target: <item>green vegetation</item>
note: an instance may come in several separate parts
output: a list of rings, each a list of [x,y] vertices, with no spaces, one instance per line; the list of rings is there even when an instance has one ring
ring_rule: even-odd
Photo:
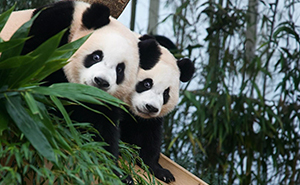
[[[223,0],[208,0],[204,1],[194,0],[187,1],[180,0],[176,1],[168,1],[167,8],[174,7],[174,14],[169,16],[172,20],[175,39],[180,51],[192,59],[197,67],[197,72],[192,84],[184,85],[180,105],[165,121],[164,152],[174,160],[210,184],[300,184],[300,108],[300,72],[299,63],[300,55],[299,22],[297,10],[300,6],[299,1],[259,1],[253,0],[245,1]],[[167,17],[164,21],[170,21]],[[259,8],[255,8],[256,3]]]

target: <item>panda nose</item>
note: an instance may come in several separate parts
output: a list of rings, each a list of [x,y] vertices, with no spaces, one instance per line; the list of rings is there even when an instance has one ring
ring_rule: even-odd
[[[94,80],[96,84],[97,84],[99,88],[108,88],[110,85],[107,81],[99,77],[95,77]]]
[[[155,107],[151,105],[147,104],[146,105],[147,110],[151,113],[155,113],[158,112],[158,109]]]

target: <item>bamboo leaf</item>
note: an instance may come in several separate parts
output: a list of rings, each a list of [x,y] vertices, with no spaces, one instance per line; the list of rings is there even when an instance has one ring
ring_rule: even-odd
[[[31,94],[27,92],[25,92],[24,96],[23,96],[28,106],[32,113],[33,114],[37,114],[41,115],[39,111],[38,107],[35,100]],[[42,117],[41,118],[42,120]]]
[[[1,62],[0,63],[0,69],[4,69],[17,68],[22,66],[23,65],[30,64],[34,59],[33,57],[27,56],[14,56],[16,57],[12,57],[5,60]]]
[[[46,41],[31,53],[28,54],[29,57],[33,57],[34,59],[30,64],[25,67],[21,67],[12,72],[12,77],[11,77],[9,82],[10,88],[16,88],[21,86],[27,83],[34,77],[43,69],[44,65],[47,60],[53,53],[59,44],[62,37],[65,31],[64,29],[63,31],[62,31]]]
[[[49,87],[37,87],[32,89],[32,92],[35,93],[46,95],[52,95],[60,97],[63,97],[76,100],[85,102],[90,103],[103,105],[103,103],[98,101],[100,100],[115,106],[125,105],[125,103],[102,90],[92,86],[82,85],[84,84],[68,83],[57,83],[59,84],[54,84]]]
[[[21,103],[22,102],[20,97],[10,97],[5,104],[7,111],[9,114],[11,118],[29,141],[31,142],[32,146],[48,160],[56,163],[56,161],[53,149],[44,135],[41,131],[38,125],[40,125],[39,124],[35,122],[25,108]]]
[[[15,8],[15,5],[13,6],[9,9],[1,14],[0,15],[0,32],[1,32],[9,17],[12,12]]]
[[[3,52],[10,49],[18,46],[24,43],[27,39],[28,38],[21,38],[19,39],[14,39],[7,41],[0,42],[0,52]]]
[[[43,79],[52,73],[60,69],[65,65],[66,65],[68,60],[78,49],[89,37],[91,35],[87,35],[70,43],[68,43],[60,47],[54,51],[54,52],[49,58],[45,64],[45,67],[40,72],[40,73],[35,76],[35,80],[31,81],[33,82],[37,82]]]

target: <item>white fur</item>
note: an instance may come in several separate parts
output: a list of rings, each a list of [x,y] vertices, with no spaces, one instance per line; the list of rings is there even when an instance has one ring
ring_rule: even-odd
[[[75,83],[80,83],[95,86],[94,77],[100,77],[108,81],[110,85],[109,89],[105,89],[108,93],[128,103],[128,94],[134,90],[139,65],[139,57],[137,45],[138,40],[130,30],[112,17],[110,17],[110,23],[102,28],[95,30],[89,38],[69,60],[69,63],[64,68],[65,73],[69,81]],[[86,56],[94,52],[96,50],[101,50],[104,57],[102,61],[88,68],[83,67],[83,62]],[[120,84],[116,84],[116,67],[120,62],[125,62],[125,80]],[[76,29],[73,33],[71,41],[86,35],[91,31],[88,30]]]
[[[179,91],[180,79],[179,81],[180,72],[176,60],[172,54],[165,48],[161,46],[161,50],[162,54],[158,62],[152,69],[148,70],[144,70],[140,69],[138,75],[138,82],[143,80],[149,78],[153,80],[153,85],[151,89],[147,91],[140,93],[134,91],[131,95],[130,107],[133,113],[141,117],[146,118],[162,117],[174,109],[178,102],[179,95]],[[170,95],[169,101],[163,106],[163,92],[169,87],[170,89],[169,95]],[[146,107],[146,104],[149,104],[160,110],[156,113],[149,113]]]

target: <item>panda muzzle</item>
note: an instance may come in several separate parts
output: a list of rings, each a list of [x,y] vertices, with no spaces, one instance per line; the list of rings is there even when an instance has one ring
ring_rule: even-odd
[[[108,81],[104,80],[104,79],[99,77],[95,77],[94,80],[94,81],[98,88],[103,89],[108,89],[110,85]]]

